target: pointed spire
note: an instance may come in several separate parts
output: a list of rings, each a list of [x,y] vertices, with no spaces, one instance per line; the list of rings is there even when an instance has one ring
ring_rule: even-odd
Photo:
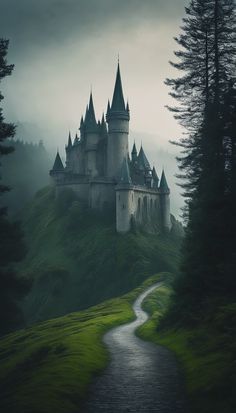
[[[156,171],[155,167],[153,167],[152,174],[153,182],[153,186],[154,188],[158,188],[159,184],[159,178]]]
[[[130,175],[129,167],[128,162],[126,156],[123,161],[122,168],[121,167],[121,172],[119,184],[131,185],[132,183]]]
[[[69,132],[68,142],[67,149],[71,149],[72,145],[71,132]]]
[[[135,142],[134,140],[133,148],[131,154],[135,156],[137,156],[137,151]]]
[[[58,150],[56,156],[54,163],[52,170],[52,171],[56,172],[60,171],[64,171],[64,167],[60,156]]]
[[[140,151],[138,157],[138,164],[140,168],[140,169],[145,170],[149,170],[150,172],[151,168],[149,162],[144,152],[142,145],[141,146]]]
[[[107,110],[107,115],[109,115],[110,111],[110,102],[108,99]]]
[[[94,106],[93,101],[92,90],[90,94],[89,106],[88,110],[90,119],[92,122],[96,121]]]
[[[123,94],[122,84],[120,72],[120,66],[118,61],[118,63],[115,86],[113,96],[111,108],[112,111],[125,111],[125,104]]]
[[[164,169],[163,168],[161,178],[160,185],[159,189],[163,192],[169,192],[169,189],[165,175]]]
[[[86,128],[86,132],[96,133],[98,130],[98,126],[96,120],[94,107],[93,100],[92,91],[90,94],[89,105],[87,106],[84,124],[85,128]]]

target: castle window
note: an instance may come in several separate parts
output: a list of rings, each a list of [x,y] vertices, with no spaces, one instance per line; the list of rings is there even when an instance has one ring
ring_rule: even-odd
[[[123,203],[123,209],[125,209],[125,205]]]
[[[120,202],[120,194],[118,198]]]

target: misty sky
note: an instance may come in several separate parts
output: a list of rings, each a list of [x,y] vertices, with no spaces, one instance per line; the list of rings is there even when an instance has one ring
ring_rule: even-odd
[[[15,64],[14,74],[5,80],[1,87],[5,96],[4,112],[8,120],[22,123],[29,126],[31,131],[35,131],[34,141],[42,138],[49,148],[63,148],[69,129],[75,134],[89,97],[89,93],[92,86],[97,117],[100,118],[107,105],[107,100],[112,97],[117,63],[117,57],[119,52],[124,92],[129,101],[131,113],[131,132],[130,141],[132,145],[132,132],[139,144],[142,139],[145,148],[145,140],[151,154],[156,148],[163,147],[170,151],[174,150],[167,141],[180,136],[180,130],[176,122],[164,106],[171,102],[168,89],[163,82],[165,78],[176,74],[167,61],[173,58],[173,51],[177,47],[172,37],[178,34],[184,11],[185,0],[31,0],[0,0],[0,37],[10,38],[9,62]]]

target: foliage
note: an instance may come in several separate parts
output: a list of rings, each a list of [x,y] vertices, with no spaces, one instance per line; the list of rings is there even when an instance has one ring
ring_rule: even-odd
[[[14,223],[10,222],[7,216],[7,209],[1,205],[0,208],[0,231],[1,235],[0,240],[0,335],[10,331],[21,324],[23,319],[21,311],[18,304],[19,299],[28,291],[29,285],[24,279],[18,277],[13,267],[13,263],[18,262],[25,256],[25,247],[23,241],[23,236],[18,223]],[[13,124],[5,123],[1,107],[0,110],[0,158],[2,163],[2,156],[10,154],[14,148],[7,143],[9,138],[14,136],[15,128]],[[6,76],[10,75],[13,69],[13,65],[8,65],[6,59],[8,47],[8,41],[0,38],[0,81]],[[0,184],[0,197],[4,193],[9,190],[8,185]],[[0,102],[4,99],[0,92]]]
[[[182,32],[176,40],[182,49],[174,53],[180,61],[171,64],[184,74],[181,78],[166,80],[172,88],[171,95],[181,103],[177,108],[172,108],[177,119],[186,129],[186,135],[178,143],[182,148],[182,155],[179,160],[181,184],[187,201],[186,217],[188,222],[182,260],[181,273],[174,286],[175,294],[172,314],[184,313],[183,321],[191,323],[205,311],[209,300],[213,303],[212,297],[216,294],[227,295],[230,301],[234,299],[232,292],[235,288],[235,278],[231,275],[236,263],[236,223],[234,211],[236,206],[235,188],[236,184],[235,174],[236,162],[235,150],[236,138],[235,132],[236,112],[235,56],[236,44],[236,34],[235,29],[236,17],[235,2],[231,0],[191,0],[183,22]]]
[[[179,235],[160,236],[152,234],[140,233],[131,233],[124,235],[117,234],[113,216],[96,213],[88,209],[78,200],[72,191],[65,191],[56,197],[53,188],[46,188],[37,194],[33,201],[25,210],[23,218],[27,242],[30,248],[26,257],[21,266],[21,271],[33,277],[34,283],[32,290],[25,303],[25,310],[28,320],[31,322],[65,314],[72,311],[89,307],[109,298],[120,295],[133,289],[149,276],[159,271],[174,270],[177,265],[179,257],[178,251],[181,240]],[[63,280],[61,278],[60,271],[64,272]],[[55,275],[49,277],[49,272]]]
[[[216,413],[226,412],[233,413],[236,407],[236,400],[234,390],[236,381],[234,361],[236,337],[234,328],[236,311],[235,304],[227,304],[219,307],[216,313],[206,313],[205,317],[201,319],[201,324],[194,328],[188,328],[184,327],[180,324],[177,328],[171,324],[167,327],[163,328],[162,321],[168,311],[168,306],[170,302],[172,291],[170,285],[165,282],[162,288],[155,291],[147,297],[142,306],[151,316],[150,320],[144,325],[140,327],[137,333],[141,338],[166,347],[175,353],[184,371],[186,384],[189,397],[191,412]]]
[[[108,361],[108,354],[102,341],[103,334],[112,327],[132,320],[134,316],[131,305],[135,299],[144,289],[158,281],[166,278],[169,274],[160,274],[150,278],[140,287],[123,297],[110,300],[84,311],[73,313],[63,317],[37,324],[32,327],[9,335],[0,341],[0,357],[1,361],[0,380],[0,411],[27,413],[47,413],[51,412],[68,413],[78,411],[91,379],[105,367]]]

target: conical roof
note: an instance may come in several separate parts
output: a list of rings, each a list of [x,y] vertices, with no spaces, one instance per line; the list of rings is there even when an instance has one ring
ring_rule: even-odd
[[[64,168],[61,158],[59,154],[59,152],[57,152],[56,156],[52,170],[56,172],[59,171],[63,171],[64,169]]]
[[[71,133],[69,132],[68,142],[67,149],[71,149],[72,147]]]
[[[138,164],[141,170],[142,169],[147,170],[151,170],[151,168],[148,160],[145,154],[142,145],[138,156]]]
[[[160,190],[164,192],[169,191],[169,189],[165,175],[164,169],[163,169],[161,177],[160,185],[159,189],[160,187]]]
[[[89,105],[87,106],[85,118],[84,124],[87,132],[97,132],[98,130],[98,126],[96,120],[94,107],[93,100],[92,92],[91,92],[89,101]]]
[[[128,163],[127,158],[124,158],[121,170],[121,172],[119,184],[132,184],[131,178],[130,175],[129,167]]]
[[[134,141],[132,152],[131,151],[132,156],[137,156],[137,151],[135,142]]]
[[[120,72],[120,67],[118,62],[115,86],[113,96],[111,108],[111,111],[124,111],[126,110],[125,106],[125,102],[124,100],[122,84]]]
[[[159,178],[156,172],[156,170],[154,166],[152,172],[153,184],[154,188],[158,188],[159,184]]]

